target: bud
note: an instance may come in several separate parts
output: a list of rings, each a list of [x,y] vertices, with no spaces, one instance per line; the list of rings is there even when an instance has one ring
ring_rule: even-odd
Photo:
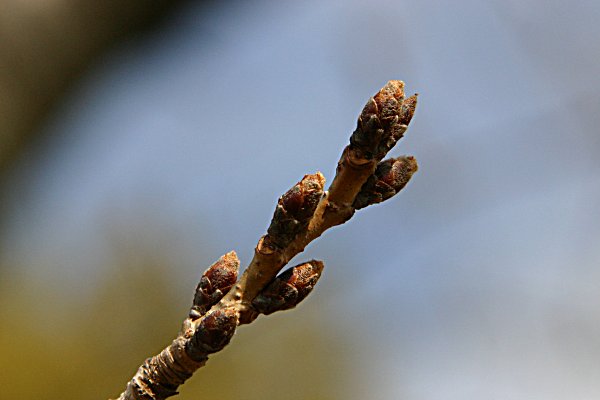
[[[191,308],[189,317],[193,319],[197,319],[203,315],[227,293],[236,282],[240,262],[235,252],[232,251],[224,255],[204,272],[196,289],[192,308]]]
[[[189,356],[195,360],[202,360],[206,355],[220,351],[229,343],[235,331],[238,321],[238,315],[236,310],[232,307],[221,310],[215,310],[208,313],[202,319],[193,336],[187,344],[186,349]]]
[[[253,307],[260,313],[267,315],[277,311],[285,310],[293,308],[311,292],[321,275],[324,265],[321,261],[314,260],[301,264],[287,270],[274,279],[252,302]]]
[[[408,125],[412,119],[414,115],[416,109],[417,101],[417,94],[416,94],[409,97],[403,101],[400,109],[399,118],[399,123],[402,125]]]
[[[418,167],[415,157],[409,156],[388,159],[379,163],[374,173],[362,187],[353,204],[354,209],[360,209],[372,204],[379,203],[393,196],[406,186],[411,177],[417,171]]]
[[[323,194],[323,189],[325,182],[323,175],[319,171],[315,174],[309,175],[305,175],[303,179],[295,185],[282,196],[280,198],[270,225],[267,231],[268,235],[268,244],[274,244],[280,248],[284,248],[301,232],[306,228]]]
[[[404,97],[404,83],[400,81],[389,81],[375,96],[368,101],[358,119],[357,127],[350,139],[350,160],[359,165],[374,159],[381,160],[403,135],[414,114],[417,99],[416,94],[406,99]]]

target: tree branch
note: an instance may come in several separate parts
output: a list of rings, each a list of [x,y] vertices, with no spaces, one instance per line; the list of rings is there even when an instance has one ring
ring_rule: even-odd
[[[324,192],[325,179],[321,173],[306,176],[279,198],[275,212],[266,234],[259,240],[252,260],[238,282],[239,261],[234,251],[223,256],[204,273],[197,287],[190,313],[176,339],[158,355],[145,360],[118,400],[161,400],[177,394],[177,388],[208,360],[208,355],[222,350],[230,341],[238,325],[251,323],[260,315],[293,308],[309,294],[320,277],[324,266],[322,262],[314,260],[300,264],[276,276],[279,271],[311,242],[328,229],[346,222],[357,210],[389,199],[401,190],[417,170],[415,157],[407,156],[381,161],[403,135],[414,114],[417,100],[416,94],[405,99],[403,81],[390,81],[367,103],[358,119],[357,126],[341,156],[334,179],[328,191]]]

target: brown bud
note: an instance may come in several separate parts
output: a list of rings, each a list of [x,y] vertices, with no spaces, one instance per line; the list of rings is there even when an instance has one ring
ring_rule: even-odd
[[[232,307],[221,310],[217,310],[211,311],[203,317],[193,336],[186,346],[186,351],[191,358],[195,360],[202,360],[206,355],[220,351],[229,343],[235,331],[238,321],[238,315],[236,310]]]
[[[358,119],[357,127],[350,139],[350,159],[360,165],[362,160],[381,160],[404,134],[415,110],[417,97],[414,95],[406,99],[404,97],[404,82],[391,80],[375,96],[368,101]]]
[[[402,125],[408,125],[412,119],[414,115],[416,109],[417,101],[417,93],[403,100],[400,110],[399,117],[399,123]]]
[[[360,209],[372,204],[379,203],[393,196],[406,186],[413,174],[417,171],[418,167],[416,159],[411,156],[406,156],[402,157],[388,159],[379,163],[375,172],[362,187],[353,204],[354,209]]]
[[[235,251],[231,251],[223,256],[206,270],[197,286],[192,307],[190,311],[189,318],[196,319],[202,316],[228,292],[237,280],[237,276],[240,263]]]
[[[313,260],[312,261],[298,265],[285,271],[273,280],[252,302],[253,307],[260,313],[267,315],[277,311],[285,310],[293,308],[311,292],[321,275],[324,265],[321,261]]]
[[[305,175],[303,179],[295,185],[282,196],[280,198],[270,225],[267,231],[269,244],[274,244],[280,248],[285,248],[300,232],[306,228],[323,194],[323,189],[325,182],[323,175],[319,171],[315,174],[309,175]]]

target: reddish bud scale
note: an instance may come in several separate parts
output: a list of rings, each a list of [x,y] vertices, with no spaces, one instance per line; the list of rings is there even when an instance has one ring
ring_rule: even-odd
[[[312,261],[296,266],[287,270],[274,279],[253,301],[254,308],[260,313],[267,315],[277,311],[287,310],[293,308],[311,292],[321,275],[324,265],[321,261],[313,260]]]
[[[237,280],[237,276],[240,263],[236,253],[232,251],[224,255],[216,262],[205,271],[196,289],[193,305],[190,311],[190,318],[196,319],[203,315],[228,292]]]
[[[375,96],[368,101],[358,119],[357,126],[350,139],[351,160],[381,160],[403,135],[414,114],[417,99],[416,94],[406,99],[404,97],[404,83],[400,81],[389,81]]]
[[[284,248],[302,231],[306,228],[323,194],[323,190],[325,179],[321,173],[309,175],[305,175],[304,178],[282,196],[280,198],[270,225],[267,231],[268,235],[268,244],[274,244],[280,248]]]
[[[365,183],[358,194],[353,204],[354,209],[360,209],[372,204],[376,204],[388,199],[396,194],[405,187],[412,176],[417,170],[418,166],[415,158],[411,156],[405,156],[403,157],[388,159],[379,163],[374,174]]]
[[[187,354],[194,360],[199,361],[205,359],[206,355],[220,351],[229,343],[235,332],[238,322],[238,313],[233,307],[220,310],[215,310],[210,312],[205,315],[196,330],[193,336],[187,344],[186,349]]]

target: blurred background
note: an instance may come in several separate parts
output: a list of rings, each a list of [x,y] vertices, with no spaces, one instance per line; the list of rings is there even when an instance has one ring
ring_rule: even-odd
[[[329,181],[365,101],[390,79],[405,80],[408,94],[418,91],[420,103],[410,129],[392,154],[415,154],[421,167],[405,191],[389,202],[361,211],[347,224],[329,231],[296,260],[323,259],[327,268],[316,290],[297,310],[263,318],[239,330],[231,344],[181,388],[179,399],[217,398],[226,399],[600,399],[600,133],[600,25],[599,1],[367,1],[129,1],[37,1],[5,0],[0,3],[0,388],[0,399],[84,399],[117,397],[143,360],[169,344],[180,327],[203,269],[233,248],[247,266],[258,238],[266,231],[277,198],[305,174],[321,170]]]

